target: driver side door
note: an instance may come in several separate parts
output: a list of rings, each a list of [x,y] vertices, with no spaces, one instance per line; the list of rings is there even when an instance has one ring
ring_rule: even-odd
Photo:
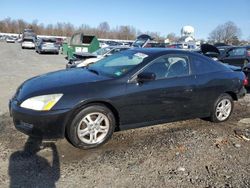
[[[125,105],[121,113],[123,113],[123,117],[128,117],[120,120],[122,124],[142,124],[140,126],[144,126],[144,124],[155,122],[165,122],[180,119],[184,119],[188,117],[192,114],[190,108],[192,108],[193,88],[195,84],[195,77],[190,74],[190,66],[189,57],[178,54],[171,55],[166,55],[156,59],[137,73],[137,75],[144,72],[147,73],[154,73],[156,77],[155,80],[139,83],[136,80],[136,74],[127,85],[127,92],[126,101],[124,101]]]

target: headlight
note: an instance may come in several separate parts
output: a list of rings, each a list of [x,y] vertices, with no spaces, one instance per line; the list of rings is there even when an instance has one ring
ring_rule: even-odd
[[[23,102],[22,102],[20,106],[23,108],[32,109],[32,110],[41,111],[49,111],[60,99],[63,95],[64,94],[49,94],[51,95],[46,95],[38,96],[27,99]]]

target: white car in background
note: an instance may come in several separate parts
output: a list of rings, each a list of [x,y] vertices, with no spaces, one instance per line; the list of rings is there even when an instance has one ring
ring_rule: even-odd
[[[8,36],[6,39],[6,42],[9,43],[15,43],[16,39],[16,38]]]
[[[118,52],[129,49],[131,47],[125,46],[109,46],[107,47],[101,48],[96,51],[92,53],[74,53],[73,58],[69,60],[69,61],[66,66],[66,68],[84,67],[89,65],[90,64],[94,63],[106,57]]]
[[[35,43],[34,38],[24,38],[21,44],[22,49],[26,48],[33,49],[35,48]]]

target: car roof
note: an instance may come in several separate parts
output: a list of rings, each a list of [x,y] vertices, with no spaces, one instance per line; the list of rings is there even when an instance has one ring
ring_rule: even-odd
[[[165,48],[131,48],[131,50],[132,50],[143,53],[150,55],[157,55],[165,52],[180,53],[180,52],[184,53],[188,53],[188,51],[185,51],[181,49]]]

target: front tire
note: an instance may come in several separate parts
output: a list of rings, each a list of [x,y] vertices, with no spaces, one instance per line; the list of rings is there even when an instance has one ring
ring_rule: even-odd
[[[111,137],[114,131],[115,127],[115,118],[112,112],[106,107],[102,105],[92,105],[94,106],[89,106],[83,109],[77,114],[75,116],[71,124],[67,127],[66,131],[67,133],[67,137],[71,144],[78,148],[83,149],[88,149],[97,147],[103,144],[108,141]]]
[[[218,123],[221,122],[227,121],[231,115],[232,111],[233,111],[234,103],[232,97],[228,94],[224,93],[226,94],[223,94],[218,98],[213,106],[212,113],[211,111],[210,121]]]

